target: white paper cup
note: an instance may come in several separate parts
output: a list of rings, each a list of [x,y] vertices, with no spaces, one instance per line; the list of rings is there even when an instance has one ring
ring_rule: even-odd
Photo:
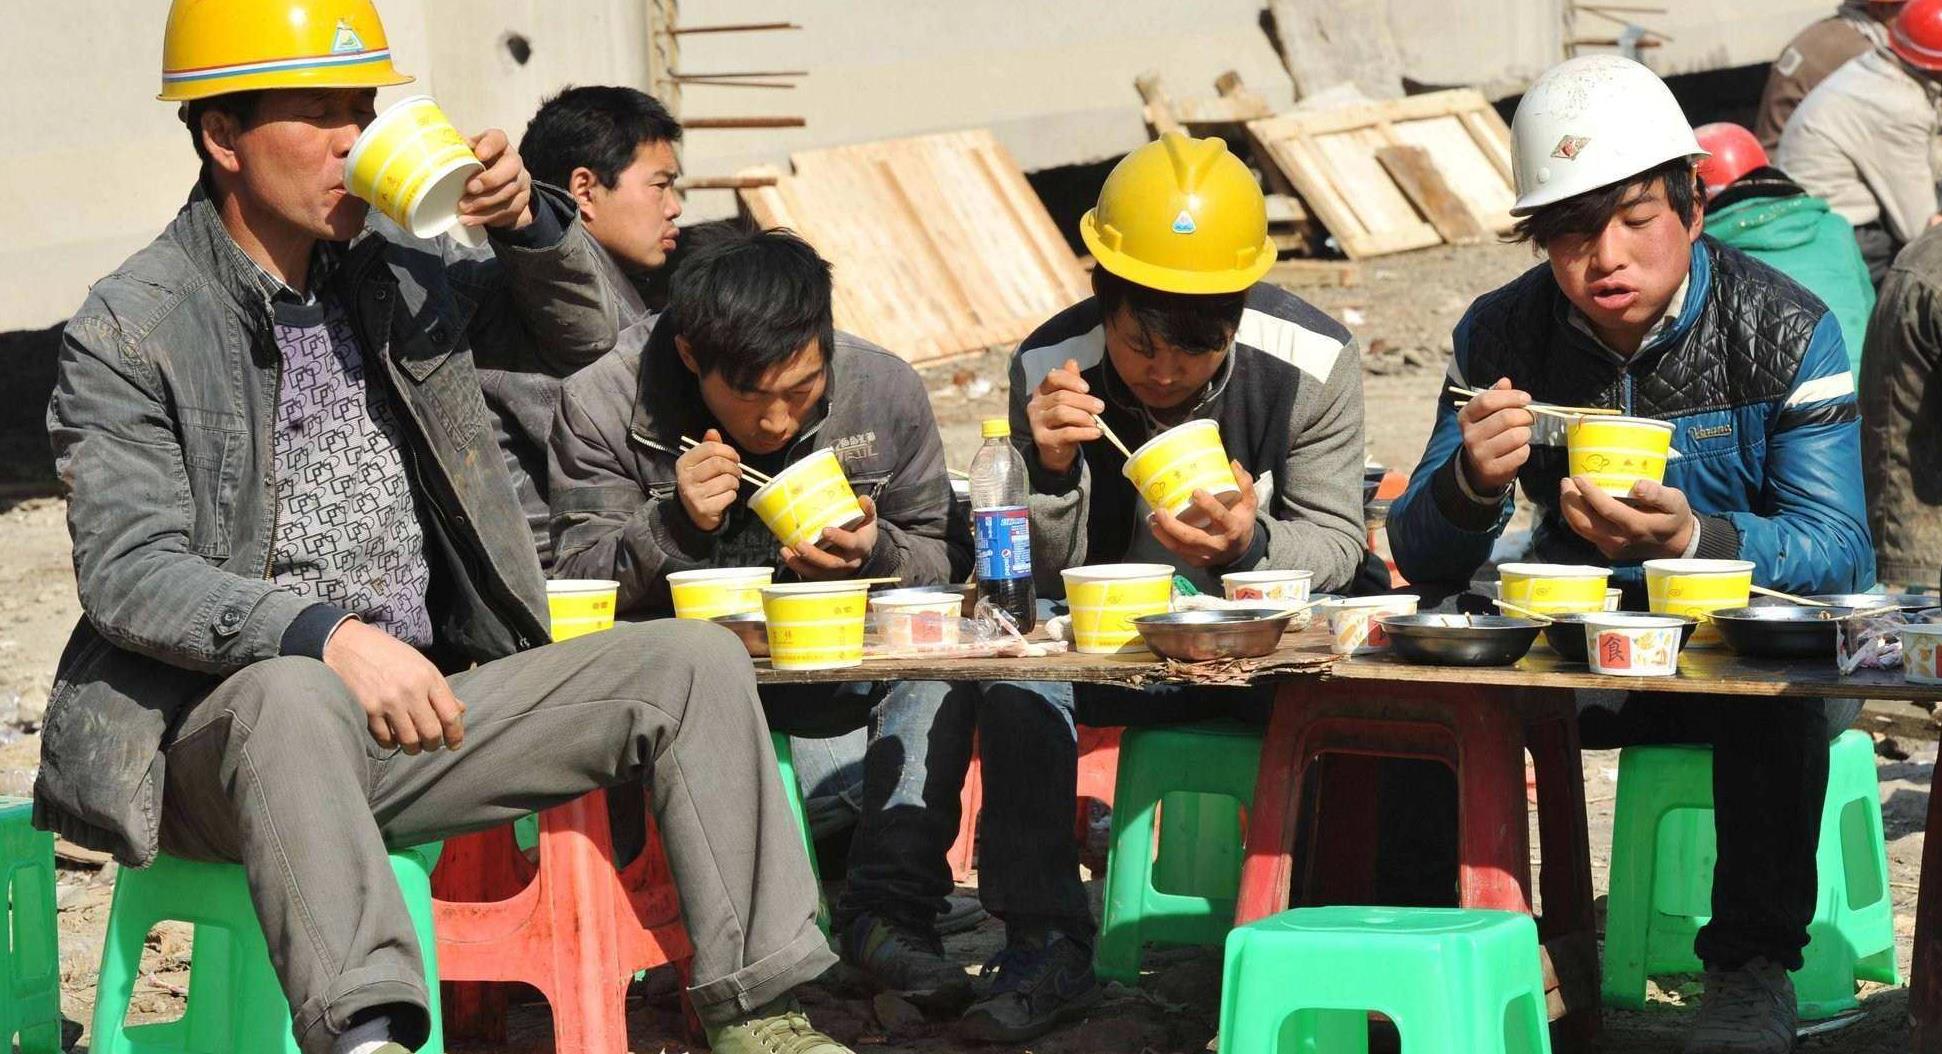
[[[1629,615],[1622,619],[1605,619],[1594,616],[1584,618],[1589,668],[1594,673],[1611,676],[1669,676],[1677,673],[1677,661],[1685,622],[1679,619]]]
[[[1313,572],[1306,570],[1265,570],[1227,573],[1221,576],[1225,598],[1231,601],[1261,601],[1291,605],[1301,604],[1309,599]]]
[[[962,599],[960,594],[937,591],[899,590],[893,593],[871,597],[870,606],[875,615],[879,637],[885,645],[896,648],[953,646],[958,643]]]
[[[1346,598],[1321,605],[1331,633],[1331,651],[1337,654],[1350,655],[1378,654],[1388,651],[1390,644],[1387,632],[1373,620],[1380,615],[1407,615],[1416,613],[1419,599],[1413,595],[1390,594],[1365,597]]]

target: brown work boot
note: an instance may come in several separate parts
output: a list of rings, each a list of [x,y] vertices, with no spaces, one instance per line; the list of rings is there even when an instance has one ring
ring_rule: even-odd
[[[1685,1054],[1790,1054],[1794,1049],[1798,1015],[1795,989],[1785,968],[1765,958],[1757,958],[1736,969],[1706,969],[1702,1004],[1684,1048]]]

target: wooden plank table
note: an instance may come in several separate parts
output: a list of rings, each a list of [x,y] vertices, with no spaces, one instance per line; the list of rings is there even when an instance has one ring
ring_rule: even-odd
[[[880,659],[847,669],[809,672],[775,671],[766,660],[755,660],[759,684],[891,680],[1038,680],[1135,687],[1146,684],[1277,684],[1273,721],[1308,720],[1324,714],[1410,715],[1456,698],[1515,711],[1531,723],[1533,756],[1540,756],[1540,827],[1546,838],[1583,841],[1585,814],[1575,732],[1576,690],[1589,689],[1742,697],[1750,708],[1776,697],[1899,699],[1942,702],[1942,688],[1906,683],[1898,671],[1864,671],[1841,677],[1832,661],[1749,659],[1723,648],[1684,651],[1675,676],[1630,678],[1593,675],[1584,664],[1566,661],[1540,642],[1514,666],[1456,667],[1406,663],[1392,656],[1343,657],[1330,654],[1328,632],[1318,623],[1286,637],[1277,651],[1261,659],[1197,665],[1162,662],[1146,654],[1095,656],[1068,653],[1037,658]],[[1550,1008],[1558,1050],[1587,1050],[1595,1037],[1599,1011],[1596,949],[1588,944],[1590,918],[1540,920],[1550,974],[1555,982]],[[1931,873],[1942,883],[1942,837],[1926,843],[1911,983],[1911,1014],[1918,1054],[1942,1054],[1942,892],[1928,889]],[[1548,860],[1538,879],[1544,904],[1590,902],[1589,860]],[[1502,892],[1520,887],[1529,911],[1529,870],[1464,860],[1463,867],[1486,873],[1474,880]],[[1264,756],[1251,841],[1265,828],[1295,821],[1275,814],[1263,790],[1284,760]],[[1929,824],[1942,824],[1942,795],[1930,795]],[[1512,848],[1497,847],[1497,860],[1529,859]],[[1292,872],[1295,862],[1282,858],[1273,865]],[[1514,825],[1521,846],[1522,823]]]

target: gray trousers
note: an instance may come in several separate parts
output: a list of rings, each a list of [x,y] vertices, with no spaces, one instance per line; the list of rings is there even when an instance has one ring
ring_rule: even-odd
[[[181,857],[242,863],[279,978],[293,1011],[293,1029],[305,1054],[327,1054],[336,1036],[375,1009],[391,1013],[398,1040],[416,1048],[425,1036],[427,992],[414,932],[388,862],[386,847],[416,845],[505,823],[604,786],[647,783],[694,950],[691,998],[705,1023],[723,1024],[819,975],[835,961],[816,925],[817,892],[780,780],[746,654],[732,634],[704,623],[668,620],[616,628],[497,661],[450,677],[451,688],[466,707],[463,747],[413,755],[378,747],[368,732],[365,714],[336,675],[315,659],[281,658],[257,663],[230,677],[186,714],[168,748],[161,839],[164,850]]]

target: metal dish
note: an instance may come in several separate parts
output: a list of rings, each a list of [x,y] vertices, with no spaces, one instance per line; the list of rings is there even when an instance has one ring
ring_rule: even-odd
[[[1866,610],[1892,606],[1911,614],[1942,605],[1942,597],[1925,594],[1835,594],[1810,596],[1805,598],[1836,606],[1857,610]]]
[[[977,588],[976,583],[954,583],[942,585],[923,587],[901,587],[875,591],[870,594],[872,600],[887,597],[895,597],[906,594],[931,593],[953,593],[961,598],[960,617],[968,619],[976,618]]]
[[[1835,653],[1839,618],[1855,610],[1847,607],[1815,607],[1792,605],[1761,605],[1718,610],[1710,613],[1709,618],[1728,645],[1741,655],[1764,658],[1811,658],[1831,660]]]
[[[1699,625],[1698,620],[1689,617],[1670,615],[1656,615],[1634,612],[1596,612],[1553,615],[1552,623],[1544,627],[1544,634],[1549,645],[1559,656],[1569,661],[1584,663],[1589,661],[1588,648],[1583,621],[1588,618],[1621,619],[1629,617],[1661,619],[1666,618],[1677,618],[1685,624],[1681,632],[1681,645],[1682,651]]]
[[[1412,663],[1465,666],[1500,666],[1515,663],[1527,653],[1543,625],[1534,620],[1497,615],[1418,614],[1404,615],[1382,615],[1373,620],[1389,635],[1391,648],[1398,657]]]
[[[771,655],[766,630],[766,617],[761,611],[715,617],[711,621],[732,631],[741,640],[750,657],[766,657]]]
[[[1131,621],[1141,634],[1149,650],[1164,658],[1193,662],[1262,656],[1274,652],[1294,615],[1271,608],[1251,609],[1182,611],[1136,617]]]

